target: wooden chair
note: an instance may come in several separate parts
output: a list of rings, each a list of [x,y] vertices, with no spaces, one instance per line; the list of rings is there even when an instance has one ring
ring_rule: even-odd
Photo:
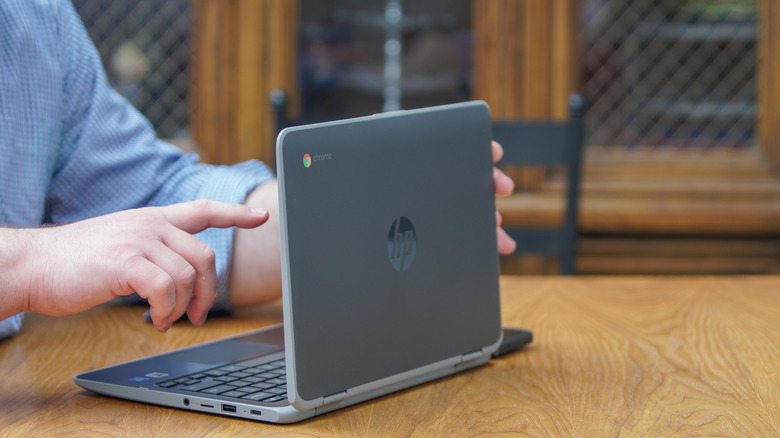
[[[582,167],[584,100],[581,96],[575,94],[569,97],[570,118],[565,121],[495,121],[493,125],[493,138],[503,146],[504,156],[500,164],[510,176],[518,174],[512,172],[512,168],[521,167],[552,168],[561,169],[566,182],[563,220],[562,223],[535,227],[517,226],[505,220],[504,228],[517,242],[517,250],[512,256],[535,254],[544,257],[556,257],[560,259],[560,273],[566,275],[575,274],[575,261],[577,250],[581,171]],[[523,185],[515,179],[517,190],[523,190]],[[513,205],[511,201],[500,205],[506,206]],[[518,210],[517,215],[522,216],[523,212]],[[522,208],[522,204],[515,204],[518,208]]]

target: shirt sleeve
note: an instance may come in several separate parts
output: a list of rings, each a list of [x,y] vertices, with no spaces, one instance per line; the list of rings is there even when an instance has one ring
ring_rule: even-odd
[[[20,330],[24,314],[25,313],[20,313],[0,321],[0,340],[7,338],[15,334]]]
[[[66,223],[126,209],[148,206],[158,206],[204,198],[231,203],[242,203],[252,189],[274,178],[270,169],[256,160],[230,166],[215,166],[199,163],[196,154],[186,154],[157,138],[151,125],[132,105],[109,86],[100,58],[72,5],[67,4],[62,15],[60,63],[63,76],[62,111],[62,136],[51,183],[47,194],[44,221],[55,223]],[[215,308],[226,309],[228,305],[228,276],[232,250],[234,229],[210,229],[196,235],[215,251],[219,293]]]

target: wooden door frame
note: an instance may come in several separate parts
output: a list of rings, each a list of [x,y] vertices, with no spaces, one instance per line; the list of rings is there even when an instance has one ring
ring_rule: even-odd
[[[274,168],[275,158],[273,136],[274,130],[269,99],[271,91],[278,88],[286,91],[292,102],[297,102],[297,68],[298,34],[297,30],[298,2],[287,0],[192,0],[193,25],[192,30],[193,53],[191,57],[191,69],[192,79],[190,91],[191,110],[190,117],[193,138],[203,152],[205,162],[216,164],[229,164],[258,158]]]

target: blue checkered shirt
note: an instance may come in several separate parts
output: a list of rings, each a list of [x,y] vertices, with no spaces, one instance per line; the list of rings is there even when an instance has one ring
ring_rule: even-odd
[[[108,85],[100,58],[72,5],[68,1],[48,0],[0,0],[0,226],[31,227],[52,223],[68,223],[129,208],[164,205],[203,198],[241,204],[251,189],[275,177],[267,167],[256,160],[230,166],[213,166],[199,163],[196,155],[183,153],[176,148],[157,139],[150,123]],[[208,229],[197,236],[215,250],[219,289],[218,307],[227,307],[227,274],[232,250],[233,230]],[[0,322],[0,338],[19,330],[21,315]]]

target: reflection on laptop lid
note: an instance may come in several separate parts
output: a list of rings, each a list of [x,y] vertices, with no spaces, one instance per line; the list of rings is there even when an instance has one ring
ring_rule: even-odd
[[[230,338],[79,375],[73,380],[89,390],[118,397],[182,408],[272,422],[293,422],[437,378],[484,363],[497,348],[501,334],[489,109],[483,102],[470,102],[284,129],[277,142],[285,324]]]

